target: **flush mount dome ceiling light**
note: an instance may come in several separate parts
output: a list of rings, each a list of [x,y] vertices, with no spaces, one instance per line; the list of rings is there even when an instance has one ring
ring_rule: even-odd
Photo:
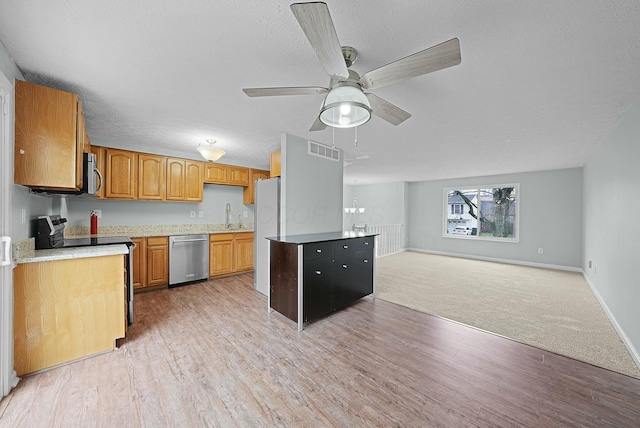
[[[348,128],[358,126],[367,122],[371,117],[371,107],[369,101],[360,88],[356,85],[352,85],[348,82],[341,82],[328,93],[323,103],[319,117],[321,122],[326,125],[338,128]]]
[[[206,160],[210,162],[214,162],[220,159],[225,153],[225,151],[214,147],[216,140],[210,139],[207,140],[208,146],[198,146],[197,149],[200,153]]]

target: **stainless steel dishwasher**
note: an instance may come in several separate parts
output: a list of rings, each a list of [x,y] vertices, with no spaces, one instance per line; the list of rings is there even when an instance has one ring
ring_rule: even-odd
[[[169,287],[173,287],[195,281],[208,279],[209,273],[209,235],[192,235],[170,236],[169,241]]]

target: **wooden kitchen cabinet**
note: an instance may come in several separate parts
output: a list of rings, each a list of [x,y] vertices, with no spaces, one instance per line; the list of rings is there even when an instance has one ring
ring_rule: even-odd
[[[125,273],[123,255],[78,258],[63,260],[18,264],[14,271],[14,367],[18,376],[23,375],[88,356],[115,349],[115,340],[125,336],[125,294],[123,289]]]
[[[254,236],[253,232],[246,232],[242,233],[234,233],[234,243],[233,247],[234,253],[234,272],[244,272],[253,270],[254,256]]]
[[[210,264],[209,273],[210,277],[223,276],[238,273],[247,272],[253,270],[253,254],[254,232],[232,232],[228,233],[210,234]]]
[[[185,170],[186,174],[185,181],[185,201],[202,202],[203,200],[203,162],[187,160],[185,162]]]
[[[238,186],[249,186],[249,168],[217,163],[205,163],[204,179],[204,183],[233,185]]]
[[[161,237],[144,237],[130,238],[135,245],[132,254],[133,276],[134,292],[162,287],[168,285],[169,276],[168,275],[168,253],[169,249],[167,236]]]
[[[255,169],[249,169],[249,185],[243,189],[243,204],[251,204],[255,203],[255,182],[260,179],[266,179],[270,178],[270,171],[261,170]]]
[[[281,176],[281,151],[277,151],[270,154],[270,177],[277,177]]]
[[[231,185],[244,186],[249,186],[249,168],[236,166],[229,166],[229,171],[228,180],[227,184]]]
[[[228,165],[222,164],[207,162],[209,163],[205,163],[204,170],[205,168],[204,177],[204,182],[214,184],[227,184],[227,179]]]
[[[125,150],[106,148],[105,171],[103,174],[105,182],[105,195],[107,198],[120,199],[137,199],[138,187],[138,153]]]
[[[138,156],[138,199],[145,200],[166,200],[165,192],[166,186],[166,181],[167,159],[163,156],[140,153]]]
[[[138,290],[146,286],[146,238],[131,238],[134,245],[131,251],[132,263],[132,273],[133,279],[132,279],[134,290]]]
[[[233,233],[226,233],[224,234],[214,234],[210,235],[210,250],[209,255],[210,261],[209,272],[209,276],[212,277],[229,274],[233,273]]]
[[[168,237],[148,237],[146,244],[146,286],[150,286],[167,285],[169,280],[168,269],[168,254],[169,250],[168,245]]]
[[[201,202],[203,198],[203,171],[202,162],[176,158],[167,158],[167,172],[166,199],[172,201],[194,201]]]
[[[37,189],[80,190],[83,183],[83,151],[89,144],[81,103],[75,94],[20,80],[15,81],[15,141],[14,164],[14,183]]]

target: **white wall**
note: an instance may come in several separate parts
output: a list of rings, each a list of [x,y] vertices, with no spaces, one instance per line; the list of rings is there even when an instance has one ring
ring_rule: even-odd
[[[587,277],[614,318],[618,328],[635,350],[634,357],[639,365],[640,335],[640,278],[638,274],[638,265],[640,261],[640,230],[637,226],[636,216],[640,214],[640,169],[638,165],[640,158],[640,102],[636,102],[621,118],[616,127],[598,151],[594,153],[584,168],[584,270]]]
[[[582,206],[582,168],[479,177],[409,183],[408,200],[409,209],[407,233],[409,241],[408,248],[412,249],[498,259],[535,264],[558,266],[579,269],[582,265],[582,223],[583,219]],[[499,242],[448,238],[442,236],[444,209],[443,188],[448,187],[456,187],[465,188],[469,186],[499,184],[504,183],[520,183],[519,202],[520,206],[519,243]],[[538,254],[538,248],[543,248],[543,254]]]
[[[281,213],[285,213],[284,220],[281,224],[281,234],[289,235],[315,233],[342,231],[343,169],[342,155],[339,162],[308,154],[308,140],[303,138],[283,133],[281,145]]]

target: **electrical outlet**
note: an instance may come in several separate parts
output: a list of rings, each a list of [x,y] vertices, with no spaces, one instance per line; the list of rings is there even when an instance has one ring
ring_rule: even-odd
[[[243,211],[243,217],[246,218],[248,217],[248,213],[247,211]]]
[[[198,213],[198,217],[202,218],[204,215],[204,211],[199,211]]]
[[[538,248],[538,254],[543,254],[544,251],[543,248]]]
[[[191,218],[195,218],[196,216],[196,211],[190,211],[190,216]]]
[[[588,267],[591,268],[592,268],[592,262],[590,259],[588,262]]]
[[[95,213],[98,218],[101,218],[101,210],[90,210]]]

